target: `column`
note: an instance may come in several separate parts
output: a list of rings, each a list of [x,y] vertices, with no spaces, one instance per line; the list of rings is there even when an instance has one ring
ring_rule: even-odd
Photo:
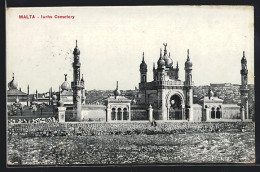
[[[121,121],[123,121],[123,114],[124,110],[122,108],[121,113]]]
[[[245,110],[243,106],[240,108],[241,120],[244,121],[245,119]]]
[[[57,107],[58,109],[58,119],[60,123],[64,123],[65,121],[65,115],[66,107]]]
[[[193,107],[189,108],[189,121],[193,121],[193,108],[191,108]]]
[[[117,117],[118,113],[117,115],[118,111],[119,110],[115,109],[115,121],[117,121]]]
[[[150,105],[148,109],[149,119],[150,122],[152,122],[153,118],[153,110],[151,104]]]
[[[181,112],[182,114],[182,120],[186,120],[184,110],[184,109],[183,107]]]
[[[111,109],[108,107],[107,106],[106,113],[107,119],[106,117],[106,122],[110,122],[111,120]]]
[[[162,90],[162,96],[160,101],[162,101],[162,108],[161,106],[162,114],[162,119],[163,121],[167,121],[167,114],[168,116],[167,111],[167,107],[166,103],[165,98],[166,97],[165,90]]]
[[[245,104],[246,105],[245,110],[245,119],[249,120],[249,116],[248,105],[248,99],[246,99]]]
[[[205,108],[206,113],[206,117],[205,121],[209,121],[210,117],[210,109],[209,108]]]
[[[130,105],[128,111],[129,121],[131,121],[131,112]]]

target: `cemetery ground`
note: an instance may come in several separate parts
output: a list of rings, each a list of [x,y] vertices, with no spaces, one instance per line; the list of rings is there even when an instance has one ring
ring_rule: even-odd
[[[157,131],[161,130],[158,126],[147,128],[150,130],[155,130],[151,133],[145,132],[133,132],[129,134],[107,134],[77,135],[35,136],[13,135],[8,137],[8,165],[62,165],[107,164],[162,164],[185,163],[254,163],[255,159],[255,134],[254,130],[248,130],[244,131],[238,130],[228,130],[215,132],[187,132],[168,132],[162,133]]]

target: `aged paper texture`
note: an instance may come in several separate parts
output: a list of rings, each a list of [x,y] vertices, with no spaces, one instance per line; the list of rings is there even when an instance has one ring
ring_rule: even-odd
[[[255,163],[255,122],[254,59],[254,8],[250,6],[142,6],[122,7],[69,7],[35,8],[6,8],[6,14],[7,106],[8,132],[7,145],[8,165],[35,165],[120,164],[230,163]]]

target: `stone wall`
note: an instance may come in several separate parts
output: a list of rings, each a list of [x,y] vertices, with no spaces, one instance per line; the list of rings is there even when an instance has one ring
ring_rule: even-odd
[[[222,105],[222,118],[225,119],[240,119],[240,107],[238,106],[226,106]]]
[[[131,121],[145,120],[149,120],[148,113],[149,112],[145,109],[131,109]]]
[[[198,105],[199,104],[194,104],[193,107],[193,120],[194,122],[198,122],[202,121],[202,106]]]
[[[89,105],[82,105],[82,120],[85,121],[106,121],[106,106],[104,105],[93,105],[87,104]]]

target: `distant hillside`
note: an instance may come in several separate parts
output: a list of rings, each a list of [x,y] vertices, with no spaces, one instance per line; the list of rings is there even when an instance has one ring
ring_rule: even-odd
[[[241,102],[240,99],[240,85],[228,83],[222,83],[218,84],[213,84],[201,86],[194,86],[193,92],[194,98],[194,103],[198,103],[198,102],[203,96],[207,96],[209,88],[210,86],[214,94],[214,96],[224,100],[224,104],[238,104]],[[106,99],[106,98],[113,94],[113,90],[89,90],[91,91],[86,91],[86,103],[89,104],[97,104],[95,103],[104,104]],[[255,105],[254,86],[253,84],[249,84],[248,86],[249,90],[249,112],[254,115],[255,111],[254,107]],[[122,95],[130,99],[131,101],[138,93],[138,89],[134,89],[136,90],[120,90],[121,94]]]

